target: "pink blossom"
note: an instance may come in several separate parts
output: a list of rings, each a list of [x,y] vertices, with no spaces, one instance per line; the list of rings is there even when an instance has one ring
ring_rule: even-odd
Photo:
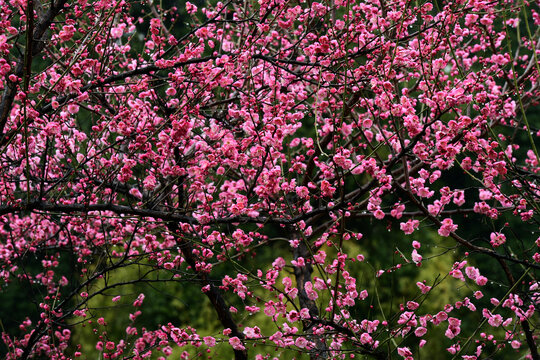
[[[171,88],[169,88],[165,91],[166,95],[170,96],[174,96],[176,93],[177,92],[175,88],[169,87]]]
[[[75,32],[75,27],[72,25],[64,25],[58,35],[62,41],[69,41],[73,36]]]
[[[502,316],[498,314],[497,314],[489,317],[488,322],[491,326],[495,327],[499,327],[502,324],[503,320]]]
[[[298,337],[295,341],[295,345],[300,348],[306,348],[308,344],[308,340],[303,337]]]
[[[296,193],[300,198],[304,199],[308,198],[309,194],[309,191],[307,187],[303,186],[300,186],[296,188]]]
[[[385,213],[380,209],[377,209],[373,214],[375,215],[373,216],[379,220],[383,219],[385,217]]]
[[[431,289],[431,287],[426,285],[425,284],[421,282],[417,282],[416,284],[420,289],[422,293],[423,294],[424,294],[428,293]]]
[[[325,180],[324,179],[321,183],[321,191],[323,196],[328,197],[332,197],[334,193],[336,190],[336,188],[331,186],[329,182]]]
[[[422,260],[422,256],[419,254],[418,253],[416,249],[415,248],[412,252],[411,257],[413,262],[416,264],[420,263]]]
[[[472,280],[476,280],[480,274],[479,270],[477,268],[468,266],[470,267],[466,267],[465,272],[468,277]]]
[[[425,327],[418,327],[417,329],[416,327],[415,334],[417,337],[421,337],[426,334],[427,330]]]
[[[362,333],[360,337],[360,342],[365,345],[366,344],[371,344],[373,341],[372,337],[367,333]]]
[[[498,247],[502,245],[506,242],[506,238],[504,234],[496,232],[492,232],[490,235],[490,242],[493,247]]]
[[[242,351],[246,349],[242,343],[242,342],[237,336],[229,338],[229,343],[233,348],[234,350],[238,350]]]
[[[188,1],[186,1],[185,5],[187,13],[190,14],[190,15],[195,13],[196,11],[197,13],[197,6],[193,4]]]
[[[397,351],[399,355],[405,358],[413,355],[409,348],[405,347],[400,347],[402,348],[398,348]]]
[[[450,233],[455,231],[459,227],[456,225],[454,225],[453,220],[449,218],[445,218],[442,222],[441,226],[438,231],[439,235],[444,236],[442,237],[447,237],[451,234]]]
[[[152,190],[156,188],[157,182],[155,176],[151,175],[148,175],[143,181],[144,188],[148,190]]]
[[[142,194],[139,189],[135,188],[133,188],[129,190],[129,194],[130,194],[138,199],[142,199],[143,198]]]
[[[117,39],[121,37],[122,37],[126,24],[122,23],[119,24],[119,25],[112,28],[111,29],[111,34],[112,38]]]
[[[459,344],[455,344],[446,349],[450,354],[454,355],[460,350],[460,346]]]
[[[400,223],[400,227],[403,232],[408,235],[413,233],[417,228],[418,230],[419,224],[420,224],[418,220],[413,219],[409,219],[406,223]]]
[[[359,297],[361,300],[365,300],[368,296],[368,291],[366,290],[362,290],[359,295]]]
[[[481,275],[477,277],[476,282],[478,285],[483,286],[487,284],[488,279],[484,276],[481,276]]]
[[[256,326],[252,328],[250,327],[246,327],[243,332],[246,337],[246,338],[250,339],[252,338],[256,338],[260,337],[260,329]]]
[[[317,293],[314,289],[313,284],[310,282],[306,282],[305,286],[305,290],[307,295],[310,300],[315,300],[318,298],[318,294]]]

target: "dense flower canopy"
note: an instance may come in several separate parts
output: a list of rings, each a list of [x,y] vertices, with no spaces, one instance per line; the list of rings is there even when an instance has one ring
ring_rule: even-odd
[[[49,358],[255,358],[405,358],[423,357],[477,359],[500,356],[539,359],[540,179],[538,140],[540,133],[540,19],[538,2],[521,0],[394,1],[382,0],[271,0],[192,3],[116,0],[0,0],[0,299],[24,290],[33,312],[2,326],[3,353],[8,359]],[[145,287],[164,285],[175,290],[190,307],[204,302],[220,325],[216,328],[193,319],[141,320],[148,305],[161,300],[145,295]],[[111,331],[114,314],[103,309],[123,309],[122,332]]]

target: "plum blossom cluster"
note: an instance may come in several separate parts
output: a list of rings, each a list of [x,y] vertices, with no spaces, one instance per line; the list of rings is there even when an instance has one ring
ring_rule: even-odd
[[[437,354],[441,358],[481,359],[488,357],[539,359],[540,183],[539,126],[540,80],[540,12],[538,2],[506,0],[389,1],[385,0],[287,1],[275,0],[180,3],[125,0],[0,1],[0,297],[26,290],[37,310],[3,324],[1,356],[7,359],[51,358],[157,359],[221,356],[240,360],[303,356],[310,359],[389,358],[415,359]],[[195,319],[172,319],[147,325],[146,310],[153,302],[143,289],[160,284],[185,286],[174,295],[190,306],[208,304],[216,322],[195,326]],[[116,318],[102,309],[112,307],[127,316]],[[121,335],[111,328],[121,321]]]

